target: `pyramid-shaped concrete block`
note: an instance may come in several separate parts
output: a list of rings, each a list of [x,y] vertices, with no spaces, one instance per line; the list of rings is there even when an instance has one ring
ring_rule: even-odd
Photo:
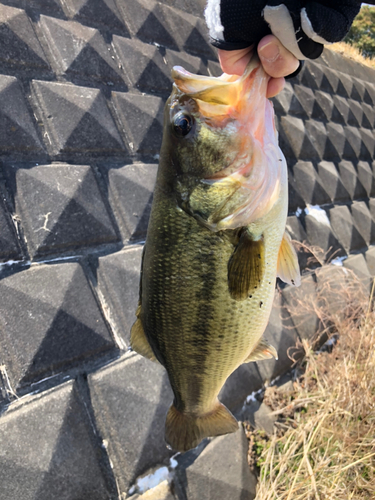
[[[165,15],[170,27],[171,32],[175,32],[175,37],[181,51],[185,51],[189,53],[210,59],[217,60],[216,54],[213,48],[209,43],[206,25],[203,20],[195,16],[191,16],[185,12],[176,10],[170,7],[164,6]]]
[[[44,120],[43,121],[47,134],[56,154],[64,152],[115,153],[123,152],[124,148],[118,131],[101,92],[97,89],[51,82],[33,81],[33,89]]]
[[[362,144],[362,140],[361,135],[358,129],[354,127],[348,126],[344,126],[345,142],[343,154],[343,159],[354,161],[359,159],[361,155]]]
[[[370,105],[375,106],[375,84],[371,84],[373,83],[366,82],[366,85],[364,97],[365,102]]]
[[[338,123],[344,125],[348,123],[348,120],[350,109],[348,102],[348,100],[344,98],[337,95],[333,95],[333,99],[334,105],[332,112],[331,119],[333,122]]]
[[[315,263],[316,259],[314,256],[307,243],[308,238],[305,230],[300,220],[300,218],[295,215],[290,215],[287,219],[286,230],[292,239],[294,247],[297,253],[299,266],[302,274],[303,269],[310,268]]]
[[[22,256],[19,244],[14,227],[14,225],[11,220],[10,214],[8,214],[6,210],[2,200],[0,198],[0,262],[12,261],[16,261],[21,260]]]
[[[315,208],[311,208],[307,210],[307,214],[305,217],[305,224],[308,242],[311,245],[316,248],[318,252],[322,249],[323,253],[322,258],[327,261],[340,256],[345,256],[346,252],[336,237],[333,233],[331,225],[326,213],[323,209],[319,210]]]
[[[130,81],[131,85],[142,91],[169,94],[172,87],[172,83],[167,63],[156,46],[140,42],[135,40],[131,40],[115,35],[113,38],[113,44],[126,74]]]
[[[164,101],[161,97],[126,93],[112,92],[112,101],[120,122],[127,137],[127,145],[130,151],[140,153],[147,155],[155,155],[160,151],[163,129],[163,119]]]
[[[315,99],[314,94],[312,90],[304,86],[300,85],[295,85],[293,89],[294,93],[289,107],[289,114],[293,116],[297,116],[303,119],[309,119],[312,112]]]
[[[181,10],[196,16],[199,17],[203,17],[203,13],[206,6],[205,0],[174,0],[173,3],[174,7]],[[172,3],[168,0],[163,0],[163,3],[169,5]]]
[[[137,477],[156,465],[165,462],[173,453],[166,448],[164,439],[165,417],[173,398],[166,372],[159,363],[154,363],[138,355],[131,354],[118,361],[96,372],[89,377],[89,383],[95,417],[100,434],[107,444],[107,450],[119,488],[121,494],[125,496]]]
[[[176,490],[178,497],[188,500],[210,500],[214,499],[251,500],[255,499],[256,483],[256,476],[251,472],[247,462],[248,444],[242,425],[237,432],[216,438],[208,444],[197,459],[193,450],[179,458],[179,465],[176,471]]]
[[[368,201],[368,206],[373,220],[375,221],[375,198],[370,198]]]
[[[375,195],[375,181],[370,163],[365,161],[359,161],[357,165],[358,178],[364,188],[366,192],[368,197]]]
[[[208,74],[207,67],[203,62],[201,58],[188,54],[185,52],[181,52],[173,51],[167,48],[165,57],[168,64],[169,73],[174,66],[181,66],[188,71],[194,74],[201,74],[206,75]],[[210,61],[210,69],[214,67],[215,63],[212,61]],[[219,68],[219,72],[217,76],[221,76],[222,72],[221,68]],[[217,74],[211,73],[215,76]]]
[[[363,113],[361,126],[365,128],[372,129],[375,127],[375,111],[374,106],[364,103],[362,103],[362,107]]]
[[[1,47],[0,56],[0,62],[11,65],[18,68],[36,68],[45,70],[49,68],[49,64],[31,24],[31,23],[24,10],[15,8],[2,4],[0,7],[0,43]]]
[[[84,26],[82,24],[72,21],[67,21],[45,16],[41,16],[40,25],[48,42],[51,51],[56,61],[59,74],[75,74],[100,80],[104,82],[121,83],[123,80],[123,74],[119,67],[119,63],[115,59],[115,55],[110,46],[107,45],[98,30]]]
[[[15,77],[0,75],[0,147],[3,152],[40,152],[42,147],[35,128],[34,120],[31,116],[20,85]]]
[[[358,102],[354,100],[351,99],[347,101],[349,108],[349,112],[347,120],[347,123],[352,126],[359,127],[360,127],[363,119],[363,113],[364,115],[363,109],[361,103]]]
[[[349,202],[351,198],[349,193],[343,184],[340,178],[339,173],[334,163],[326,161],[323,161],[318,164],[318,173],[324,187],[333,202]]]
[[[258,369],[256,363],[244,363],[237,368],[227,379],[219,395],[219,399],[232,413],[238,417],[240,416],[244,402],[248,396],[262,388],[263,382]]]
[[[288,177],[288,192],[289,210],[289,214],[294,214],[298,210],[304,207],[306,204],[298,190],[298,187],[294,178],[292,172],[289,172]]]
[[[100,257],[97,264],[96,273],[99,293],[103,304],[103,310],[106,310],[118,338],[121,339],[124,348],[129,347],[130,335],[130,330],[136,319],[135,313],[138,305],[139,295],[140,276],[143,247],[139,245],[127,247],[124,251]]]
[[[209,39],[207,33],[207,28],[205,23],[202,18],[198,18],[188,38],[185,42],[184,46],[184,50],[193,54],[200,56],[205,57],[211,60],[217,61],[217,53],[209,43]]]
[[[302,197],[306,204],[317,205],[323,205],[330,202],[331,200],[318,174],[312,164],[313,163],[300,161],[293,168],[294,177],[298,191]]]
[[[144,164],[138,163],[112,168],[109,165],[103,166],[104,175],[108,177],[109,193],[111,205],[114,211],[121,230],[124,240],[144,240],[145,238],[151,209],[152,197],[156,179],[157,169],[157,164]]]
[[[168,481],[168,479],[163,480],[155,486],[153,486],[149,489],[146,489],[143,485],[143,478],[139,478],[140,488],[137,483],[136,491],[140,490],[139,494],[133,494],[133,488],[131,488],[132,496],[132,500],[178,500],[174,493],[174,485]],[[169,470],[164,466],[159,467],[154,471],[158,475],[163,475],[164,471],[166,472]]]
[[[334,160],[339,161],[342,157],[345,146],[346,141],[343,127],[339,124],[331,122],[327,122],[326,125],[327,137],[325,143],[325,148],[323,157],[325,160],[332,161]]]
[[[365,160],[369,161],[373,160],[375,151],[375,138],[374,131],[363,128],[359,128],[359,132],[362,140],[360,153],[359,158]]]
[[[351,76],[341,72],[340,75],[340,80],[338,84],[337,90],[337,94],[344,98],[348,98],[351,96],[353,87],[353,80]]]
[[[30,168],[11,169],[10,174],[12,178],[12,188],[16,202],[16,211],[20,218],[28,245],[30,256],[39,257],[50,253],[74,250],[84,247],[109,243],[117,241],[117,235],[102,199],[96,180],[90,167],[60,164],[38,166]]]
[[[313,90],[320,90],[320,86],[322,82],[324,75],[323,69],[322,69],[321,65],[314,62],[310,60],[307,60],[301,73],[299,77],[299,80],[301,84]]]
[[[371,214],[368,207],[365,202],[361,201],[361,202],[358,201],[353,203],[350,207],[354,222],[360,233],[367,245],[374,244],[375,240],[375,223],[372,218]]]
[[[308,160],[321,159],[320,155],[312,141],[316,142],[313,137],[309,137],[304,123],[302,119],[288,116],[282,116],[279,123],[280,146],[287,158],[299,160],[310,159]]]
[[[307,236],[303,226],[299,219],[296,215],[291,215],[293,216],[288,216],[286,225],[286,229],[289,235],[291,236],[292,240],[295,240],[299,242],[303,242],[307,240]]]
[[[305,139],[304,145],[303,145],[300,157],[302,159],[313,159],[313,153],[317,154],[320,159],[323,159],[326,148],[327,132],[325,124],[321,122],[312,119],[305,121],[306,133],[306,137],[309,138],[309,142]],[[309,146],[310,143],[311,143],[314,149],[315,150],[311,150]]]
[[[211,76],[220,77],[223,72],[218,62],[212,60],[208,60],[207,63],[207,70],[208,74],[213,75]],[[205,75],[205,72],[201,72],[204,73]]]
[[[58,17],[65,16],[62,6],[61,0],[28,0],[28,5],[31,7],[40,11],[41,10],[47,14],[57,15]]]
[[[362,102],[364,97],[366,87],[364,82],[357,78],[353,78],[353,86],[352,91],[350,97],[355,100]]]
[[[348,192],[351,198],[352,199],[356,199],[366,197],[367,193],[364,187],[358,177],[358,173],[354,166],[352,162],[344,160],[338,164],[338,168],[341,180],[345,188]]]
[[[372,247],[365,251],[365,256],[367,267],[372,278],[373,277],[374,279],[375,275],[375,247]]]
[[[372,277],[367,265],[365,257],[361,252],[360,254],[354,255],[349,256],[343,263],[344,267],[352,272],[355,276],[358,281],[357,286],[356,294],[357,300],[362,294],[362,300],[367,301],[370,292],[372,287]]]
[[[291,351],[296,345],[299,340],[297,332],[291,319],[286,307],[282,302],[282,295],[280,291],[276,290],[273,306],[267,327],[264,333],[264,337],[276,350],[278,354],[278,359],[268,359],[257,362],[259,372],[265,384],[269,383],[279,375],[286,372],[292,366],[293,362],[289,356]]]
[[[90,287],[80,265],[76,263],[55,264],[33,266],[29,269],[3,276],[0,283],[0,291],[2,299],[0,305],[0,316],[4,322],[0,334],[0,343],[2,351],[2,361],[8,374],[11,385],[17,392],[31,384],[81,364],[85,359],[89,360],[114,350],[115,346]]]
[[[339,260],[337,265],[326,265],[321,268],[315,270],[315,274],[317,282],[317,295],[319,302],[320,309],[323,319],[327,314],[331,322],[333,317],[339,321],[345,320],[345,311],[347,306],[348,280],[348,273]]]
[[[367,247],[366,242],[355,225],[353,218],[347,206],[343,205],[341,206],[336,206],[329,210],[329,217],[332,229],[338,240],[345,250],[347,254],[357,250],[357,251]]]
[[[322,80],[320,86],[320,90],[332,94],[336,94],[339,83],[340,77],[340,73],[328,67],[324,67],[323,75]]]
[[[81,0],[78,2],[74,0],[64,0],[65,4],[67,7],[71,18],[78,20],[82,20],[85,24],[89,23],[94,25],[98,24],[103,25],[108,29],[109,28],[113,32],[121,33],[126,36],[130,36],[127,28],[123,20],[120,12],[114,0]]]
[[[325,122],[331,120],[331,118],[334,106],[334,102],[332,96],[325,92],[317,90],[314,94],[315,98],[313,102],[313,105],[311,117],[316,120],[324,121]]]
[[[168,22],[168,11],[159,3],[153,0],[136,0],[132,1],[121,2],[117,4],[121,10],[126,22],[130,29],[132,35],[147,43],[156,44],[176,50],[180,50],[175,39],[175,35],[178,30],[177,24],[172,31]]]
[[[11,406],[5,414],[0,417],[0,441],[1,445],[0,464],[1,500],[13,498],[34,500],[69,499],[78,498],[82,500],[110,500],[116,497],[115,486],[110,486],[100,462],[94,432],[86,409],[71,381],[52,390],[30,397],[23,404],[21,409],[18,403]]]
[[[272,100],[274,107],[275,113],[279,116],[288,114],[290,107],[294,94],[293,88],[289,82],[286,82],[284,89],[278,94],[272,98]]]
[[[286,306],[296,330],[301,339],[309,340],[311,344],[317,340],[317,336],[320,329],[320,324],[319,319],[315,311],[315,307],[317,302],[316,295],[316,284],[312,275],[302,277],[302,278],[300,287],[287,286],[282,290],[283,300]]]

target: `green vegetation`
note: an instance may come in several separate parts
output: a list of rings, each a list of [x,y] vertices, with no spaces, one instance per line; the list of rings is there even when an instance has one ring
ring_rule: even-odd
[[[349,44],[356,47],[361,52],[364,57],[374,58],[375,54],[375,7],[363,6],[355,19],[349,32],[344,41]]]

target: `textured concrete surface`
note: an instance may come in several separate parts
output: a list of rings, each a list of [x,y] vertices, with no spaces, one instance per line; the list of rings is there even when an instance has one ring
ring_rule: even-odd
[[[246,465],[247,444],[242,432],[205,442],[195,450],[179,457],[174,468],[164,441],[164,418],[173,397],[164,371],[160,366],[126,352],[138,298],[140,262],[149,218],[162,134],[163,108],[171,89],[170,70],[178,64],[195,73],[220,75],[216,54],[209,44],[202,16],[205,0],[79,0],[7,0],[0,4],[0,493],[0,499],[120,499],[132,492],[140,498],[187,499],[253,498],[255,481]],[[280,284],[265,337],[278,349],[279,359],[245,364],[230,376],[220,396],[234,413],[240,416],[245,398],[290,367],[295,343],[314,336],[320,325],[311,303],[322,296],[339,313],[338,293],[352,270],[368,288],[375,273],[375,136],[375,72],[327,50],[317,61],[307,61],[300,75],[287,83],[284,91],[273,99],[280,139],[289,166],[289,204],[288,233],[299,242],[299,260],[304,276],[299,290]],[[161,467],[169,468],[169,483],[145,492],[131,490],[138,477]],[[342,267],[320,265],[337,257],[345,259]],[[324,251],[317,260],[309,245],[321,247]]]
[[[97,444],[87,411],[71,381],[43,394],[18,403],[0,419],[0,498],[4,500],[14,498],[45,500],[55,498],[67,500],[72,498],[100,500],[115,498],[101,469]]]
[[[109,457],[112,463],[121,493],[126,493],[139,474],[145,473],[153,465],[165,462],[172,454],[167,448],[164,441],[164,427],[166,413],[173,399],[173,395],[164,369],[157,363],[153,363],[137,355],[133,355],[128,359],[115,363],[91,375],[89,379],[89,385],[95,416],[100,434],[106,444]]]
[[[248,443],[241,425],[237,432],[217,438],[207,445],[201,454],[193,462],[187,452],[180,462],[180,468],[176,471],[175,487],[179,498],[208,500],[219,498],[226,498],[236,500],[251,500],[255,498],[256,478],[250,471],[247,461],[247,453]]]

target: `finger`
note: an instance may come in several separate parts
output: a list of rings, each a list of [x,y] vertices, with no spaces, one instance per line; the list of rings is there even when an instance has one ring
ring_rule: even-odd
[[[270,98],[275,96],[283,90],[285,83],[285,79],[283,78],[270,78],[269,82],[268,82],[266,98]]]
[[[264,69],[271,77],[276,78],[284,77],[295,72],[299,65],[299,61],[292,53],[287,50],[275,36],[271,35],[267,35],[258,43],[258,54]]]
[[[220,64],[223,71],[228,74],[241,76],[244,72],[247,65],[250,60],[253,51],[254,45],[243,49],[230,51],[218,50],[218,55]]]

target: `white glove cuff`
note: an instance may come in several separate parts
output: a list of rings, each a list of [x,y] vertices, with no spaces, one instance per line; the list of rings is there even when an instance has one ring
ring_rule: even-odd
[[[297,41],[299,32],[295,33],[294,24],[288,9],[283,3],[277,6],[266,6],[263,11],[263,17],[268,24],[272,32],[280,41],[297,59],[302,60],[308,59],[300,50]]]

